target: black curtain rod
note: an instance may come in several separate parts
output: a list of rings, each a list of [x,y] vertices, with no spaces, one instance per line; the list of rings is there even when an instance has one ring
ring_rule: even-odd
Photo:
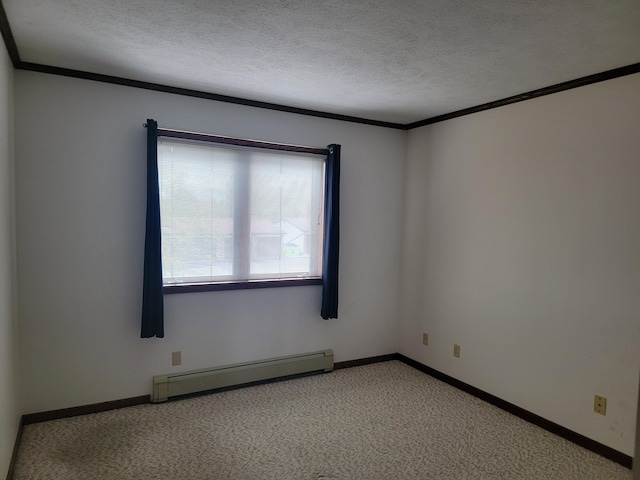
[[[329,148],[322,148],[306,146],[282,144],[277,143],[223,136],[179,130],[169,129],[158,127],[157,129],[158,137],[176,138],[213,143],[241,146],[274,150],[322,155],[326,156],[329,152]],[[146,128],[147,124],[142,124]]]

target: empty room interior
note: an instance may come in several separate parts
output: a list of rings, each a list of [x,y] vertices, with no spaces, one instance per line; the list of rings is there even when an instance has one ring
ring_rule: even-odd
[[[640,13],[636,1],[480,2],[439,0],[386,2],[220,1],[131,2],[3,0],[0,20],[4,40],[0,61],[0,477],[13,474],[21,433],[39,413],[58,419],[88,406],[122,406],[151,396],[154,377],[331,350],[337,369],[396,359],[630,467],[637,455],[640,355]],[[162,129],[320,149],[340,145],[338,314],[323,319],[326,268],[314,282],[270,288],[163,290],[163,334],[141,339],[148,184],[148,139],[150,118]],[[299,254],[294,240],[281,248],[288,255]]]

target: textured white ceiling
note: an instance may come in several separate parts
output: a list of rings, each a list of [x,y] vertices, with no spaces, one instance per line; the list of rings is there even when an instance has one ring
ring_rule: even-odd
[[[4,0],[7,16],[17,44],[21,60],[286,105],[391,122],[408,123],[466,108],[607,70],[640,62],[640,2],[633,0],[291,0]]]

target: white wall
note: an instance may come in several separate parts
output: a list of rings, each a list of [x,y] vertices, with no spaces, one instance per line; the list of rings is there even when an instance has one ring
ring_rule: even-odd
[[[401,353],[550,420],[632,456],[640,358],[640,74],[600,83],[420,128],[409,132],[406,195],[406,227],[403,275]],[[594,393],[608,397],[607,416],[593,414]],[[454,342],[461,345],[461,359],[452,356]],[[422,346],[422,332],[430,333],[430,346]]]
[[[19,389],[17,373],[18,347],[18,337],[14,281],[15,275],[14,234],[14,204],[13,200],[14,180],[13,137],[13,68],[3,45],[0,49],[0,477],[4,478],[8,469],[16,437],[20,416],[18,399]]]
[[[272,111],[31,72],[16,71],[16,131],[19,298],[21,323],[24,414],[150,394],[152,375],[182,371],[330,348],[334,349],[336,362],[396,352],[400,261],[402,193],[405,132]],[[172,295],[165,296],[165,339],[139,339],[145,207],[145,130],[142,125],[148,117],[156,119],[161,126],[271,141],[324,147],[330,143],[342,144],[340,319],[327,321],[320,318],[320,286]],[[183,366],[172,368],[170,351],[182,351]]]

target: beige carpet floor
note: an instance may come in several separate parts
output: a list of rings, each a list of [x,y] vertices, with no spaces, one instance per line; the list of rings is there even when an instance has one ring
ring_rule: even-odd
[[[603,480],[631,479],[631,471],[422,373],[396,360],[367,366],[339,370],[332,373],[252,387],[156,405],[145,405],[25,426],[16,466],[14,480],[59,479],[145,479],[302,480],[478,479]]]

